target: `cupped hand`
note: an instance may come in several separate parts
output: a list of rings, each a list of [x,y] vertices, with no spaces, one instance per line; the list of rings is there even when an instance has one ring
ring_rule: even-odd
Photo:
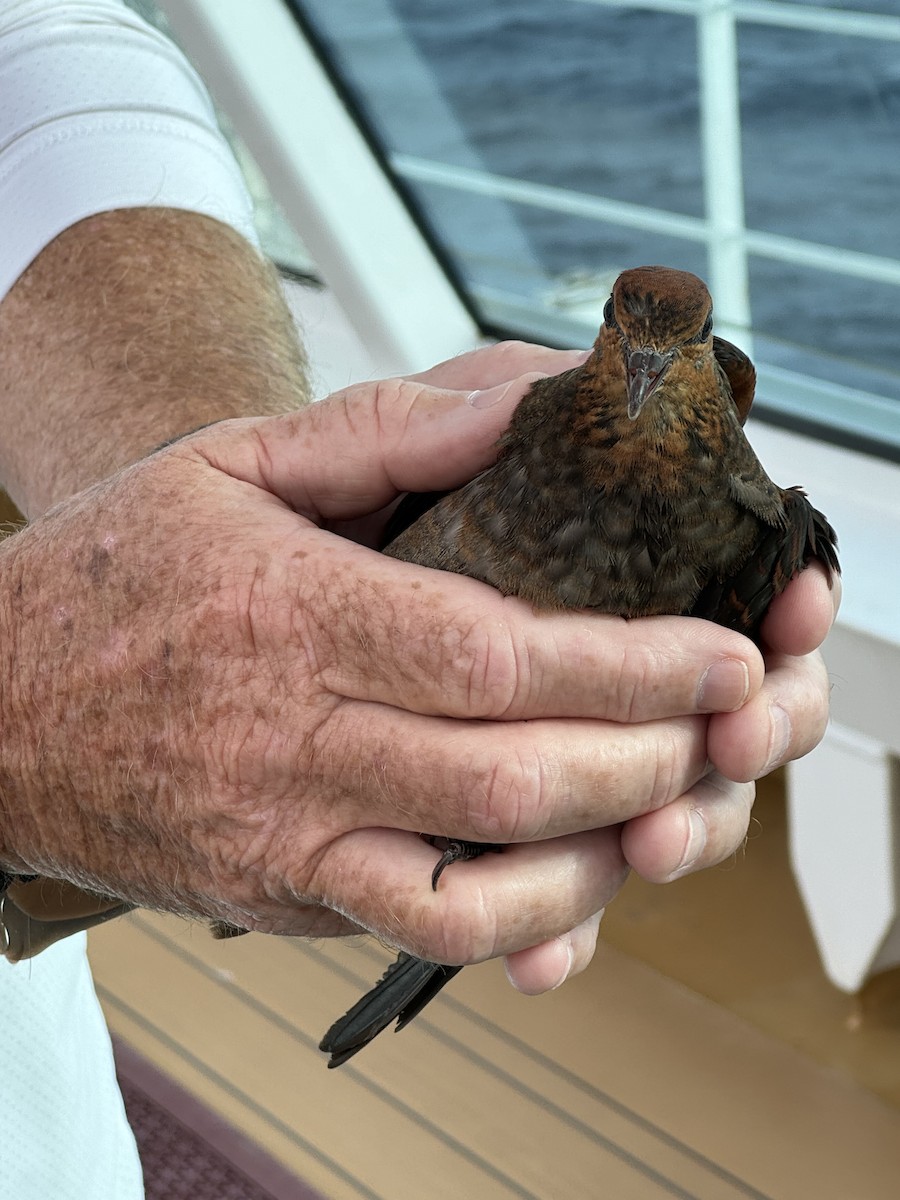
[[[828,582],[824,568],[814,562],[773,602],[763,628],[765,678],[759,691],[739,710],[711,715],[707,742],[711,770],[671,803],[625,822],[622,831],[622,850],[628,864],[646,879],[663,883],[714,865],[732,856],[746,838],[755,792],[754,780],[811,751],[824,735],[828,717],[830,685],[819,648],[830,629],[840,604],[840,578]],[[585,923],[547,943],[523,950],[507,960],[507,971],[513,984],[526,993],[542,992],[587,967],[596,947],[601,912]]]
[[[715,864],[733,854],[746,835],[755,792],[754,781],[815,748],[824,734],[828,717],[830,685],[819,647],[832,626],[840,600],[840,579],[835,579],[830,587],[823,566],[814,562],[774,601],[763,625],[763,654],[766,670],[763,686],[740,710],[713,715],[709,721],[708,750],[711,765],[715,768],[673,804],[632,821],[623,829],[623,849],[630,864],[644,877],[661,883]]]
[[[652,843],[639,821],[677,808],[704,783],[717,720],[723,746],[750,768],[759,736],[739,719],[766,695],[762,657],[747,640],[714,626],[677,617],[627,623],[615,618],[538,614],[476,582],[391,560],[344,535],[384,510],[402,491],[455,487],[492,460],[495,442],[532,377],[573,367],[584,356],[512,345],[466,355],[419,377],[357,386],[290,416],[225,422],[178,443],[61,505],[0,548],[0,591],[8,635],[3,648],[5,763],[0,796],[3,861],[160,908],[192,912],[267,932],[325,935],[363,928],[423,956],[462,963],[502,954],[526,953],[532,991],[559,983],[559,944],[570,971],[587,960],[595,914],[619,889],[635,846]],[[436,854],[418,832],[514,844],[444,876],[436,893],[427,885]],[[714,841],[734,840],[734,816],[712,804],[706,818]],[[787,672],[776,694],[797,715],[792,666],[772,660]],[[796,717],[792,748],[810,740],[811,721]]]

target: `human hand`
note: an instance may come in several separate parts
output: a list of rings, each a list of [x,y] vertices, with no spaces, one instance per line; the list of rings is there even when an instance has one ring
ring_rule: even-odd
[[[837,615],[842,591],[839,576],[830,588],[824,570],[814,562],[773,602],[763,627],[765,678],[759,691],[739,710],[710,716],[708,739],[710,771],[671,803],[626,822],[622,829],[622,850],[629,865],[647,880],[663,883],[714,865],[730,857],[745,840],[755,794],[754,781],[812,750],[825,734],[831,688],[819,648]],[[586,968],[596,948],[602,911],[560,937],[510,956],[507,962],[507,973],[516,987],[532,995]]]
[[[762,686],[762,663],[751,643],[726,631],[677,618],[627,623],[614,619],[539,615],[475,582],[398,563],[338,535],[407,490],[456,486],[492,459],[494,443],[530,380],[521,371],[559,372],[577,360],[556,352],[505,346],[455,360],[416,379],[360,386],[292,416],[226,422],[155,455],[59,507],[1,548],[0,571],[7,641],[3,650],[5,753],[2,860],[156,907],[199,913],[251,929],[322,935],[367,928],[419,954],[453,962],[513,952],[574,928],[611,898],[626,871],[616,823],[676,801],[705,774],[707,711],[736,709]],[[517,843],[502,856],[469,864],[432,894],[426,883],[435,853],[416,836],[418,830]],[[700,702],[697,689],[713,663],[732,673]],[[471,406],[464,394],[477,383],[489,393]]]
[[[834,621],[840,601],[840,578],[830,589],[823,568],[814,562],[773,602],[763,627],[763,646],[766,675],[760,691],[739,710],[710,717],[708,747],[711,766],[715,768],[675,804],[636,819],[623,829],[623,849],[630,864],[645,878],[662,883],[729,857],[738,846],[732,841],[735,831],[745,836],[755,792],[753,782],[786,763],[807,754],[821,740],[827,725],[830,685],[819,648]],[[731,811],[733,819],[722,824],[722,808]],[[710,812],[717,811],[717,821],[710,823]]]

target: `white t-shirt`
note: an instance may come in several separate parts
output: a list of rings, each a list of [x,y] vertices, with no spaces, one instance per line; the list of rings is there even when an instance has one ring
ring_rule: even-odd
[[[0,0],[0,299],[51,239],[79,220],[100,211],[145,205],[190,209],[217,218],[253,240],[252,206],[230,151],[219,132],[204,85],[178,50],[117,0]],[[55,945],[35,959],[13,966],[0,959],[0,1075],[7,1114],[0,1130],[0,1197],[16,1200],[141,1200],[143,1188],[136,1150],[115,1081],[109,1040],[90,977],[82,934]]]
[[[64,229],[86,216],[110,209],[152,205],[197,211],[224,221],[253,241],[252,206],[229,148],[219,132],[208,95],[199,77],[172,43],[117,0],[0,0],[0,296],[4,295],[40,250]]]
[[[86,935],[82,933],[61,941],[33,959],[14,965],[0,960],[0,1011],[3,1015],[3,1036],[0,1040],[0,1067],[7,1112],[0,1133],[0,1196],[7,1200],[139,1200],[144,1195],[140,1164],[115,1077],[109,1036],[96,998],[85,951]]]

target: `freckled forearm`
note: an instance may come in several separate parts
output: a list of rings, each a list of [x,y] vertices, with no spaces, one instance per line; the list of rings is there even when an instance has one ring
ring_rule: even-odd
[[[0,445],[0,481],[29,519],[141,457],[166,440],[218,419],[291,411],[307,399],[303,356],[274,272],[238,234],[204,216],[172,210],[146,209],[104,213],[71,227],[47,246],[0,304],[0,405],[4,430]],[[78,689],[66,684],[70,656],[85,655],[85,671],[97,666],[117,625],[114,580],[91,581],[91,544],[76,551],[76,541],[103,508],[103,494],[88,493],[72,505],[65,539],[41,523],[0,545],[0,705],[4,735],[0,769],[0,864],[23,871],[37,863],[50,872],[65,845],[70,879],[78,860],[100,871],[109,863],[95,845],[101,820],[95,811],[84,814],[76,797],[93,794],[121,808],[121,798],[106,784],[71,776],[132,755],[132,737],[117,748],[103,742],[110,717],[73,707]],[[127,486],[104,520],[130,548],[125,561],[143,562],[163,533],[164,513],[149,510]],[[154,603],[140,588],[144,609],[126,625],[136,638],[156,639],[167,607]],[[138,733],[164,721],[167,705],[154,706],[140,684]],[[114,686],[122,694],[125,682],[103,678],[84,693],[103,709]],[[167,766],[161,761],[142,784],[147,792],[166,785]],[[197,497],[171,496],[171,520],[177,523]]]
[[[0,448],[0,480],[28,518],[143,455],[167,439],[221,418],[288,412],[308,399],[303,355],[273,270],[233,230],[199,214],[163,209],[137,209],[98,214],[66,230],[41,253],[0,305],[0,395],[4,432]]]

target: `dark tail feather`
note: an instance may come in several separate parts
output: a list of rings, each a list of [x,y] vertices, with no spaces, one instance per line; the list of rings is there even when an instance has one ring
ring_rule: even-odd
[[[330,1054],[328,1068],[338,1067],[368,1044],[396,1018],[398,1031],[411,1021],[462,968],[458,966],[448,966],[420,959],[402,952],[374,987],[368,992],[343,1016],[334,1023],[320,1042],[319,1049]]]

